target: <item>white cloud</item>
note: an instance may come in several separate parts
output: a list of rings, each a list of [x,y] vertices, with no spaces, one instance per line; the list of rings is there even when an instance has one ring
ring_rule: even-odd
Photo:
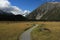
[[[10,2],[7,0],[0,0],[0,10],[2,10],[6,12],[11,12],[16,15],[20,14],[24,16],[27,14],[31,12],[27,10],[22,11],[22,9],[20,9],[16,6],[12,6]],[[25,15],[23,15],[24,13]]]
[[[0,8],[6,8],[10,6],[10,2],[7,1],[9,0],[0,0]]]
[[[16,15],[19,14],[21,14],[22,16],[23,11],[17,7],[15,6],[10,7],[12,8],[11,12]]]

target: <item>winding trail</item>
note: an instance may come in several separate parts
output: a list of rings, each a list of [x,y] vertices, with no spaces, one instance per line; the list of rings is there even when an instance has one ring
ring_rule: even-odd
[[[31,40],[31,31],[38,26],[37,24],[35,25],[34,26],[23,33],[22,34],[21,36],[20,34],[19,40]]]

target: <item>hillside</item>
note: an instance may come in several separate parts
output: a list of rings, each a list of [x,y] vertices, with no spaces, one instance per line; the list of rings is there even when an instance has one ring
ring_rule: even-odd
[[[23,16],[21,15],[15,15],[12,13],[8,13],[1,10],[0,11],[0,21],[24,21],[28,19]]]
[[[28,15],[29,20],[34,20],[47,21],[60,21],[60,3],[58,2],[50,2],[43,4],[32,12]]]

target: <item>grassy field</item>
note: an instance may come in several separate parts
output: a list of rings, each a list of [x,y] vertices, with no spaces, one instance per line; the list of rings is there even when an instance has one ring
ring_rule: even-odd
[[[37,28],[33,29],[32,33],[31,31],[32,39],[33,40],[60,40],[60,22],[40,22],[36,23],[39,25]]]
[[[27,22],[0,22],[0,40],[18,40],[18,39],[22,32],[24,32],[24,30],[32,26],[30,25],[33,23]]]
[[[18,40],[18,39],[22,32],[26,31],[28,29],[33,25],[31,24],[36,24],[40,25],[31,32],[32,36],[32,40],[60,40],[60,22],[0,22],[0,40]],[[51,32],[47,31],[48,30],[40,31],[41,28],[45,28],[49,29]],[[42,26],[43,27],[41,27],[41,26]]]

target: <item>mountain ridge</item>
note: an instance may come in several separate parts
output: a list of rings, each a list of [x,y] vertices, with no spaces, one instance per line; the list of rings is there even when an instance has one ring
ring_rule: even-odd
[[[39,7],[29,14],[27,17],[29,18],[29,20],[43,20],[44,21],[46,20],[46,21],[60,21],[60,18],[59,17],[60,17],[59,15],[60,15],[59,9],[60,10],[60,2],[48,2],[35,9]],[[49,15],[52,16],[52,17],[49,17]],[[47,16],[45,17],[46,14]],[[49,15],[47,15],[48,13]],[[54,17],[53,15],[55,15]],[[59,16],[58,18],[57,16]],[[51,12],[52,9],[52,12]],[[56,13],[54,14],[54,13]],[[56,16],[56,15],[58,15]],[[48,20],[48,19],[50,19]],[[58,11],[57,11],[58,10]],[[56,14],[56,15],[55,14]],[[48,18],[47,17],[48,17]],[[52,18],[53,17],[53,18]]]
[[[9,13],[5,12],[2,10],[0,10],[0,21],[24,21],[28,19],[23,16],[21,15],[14,15],[13,13]]]

